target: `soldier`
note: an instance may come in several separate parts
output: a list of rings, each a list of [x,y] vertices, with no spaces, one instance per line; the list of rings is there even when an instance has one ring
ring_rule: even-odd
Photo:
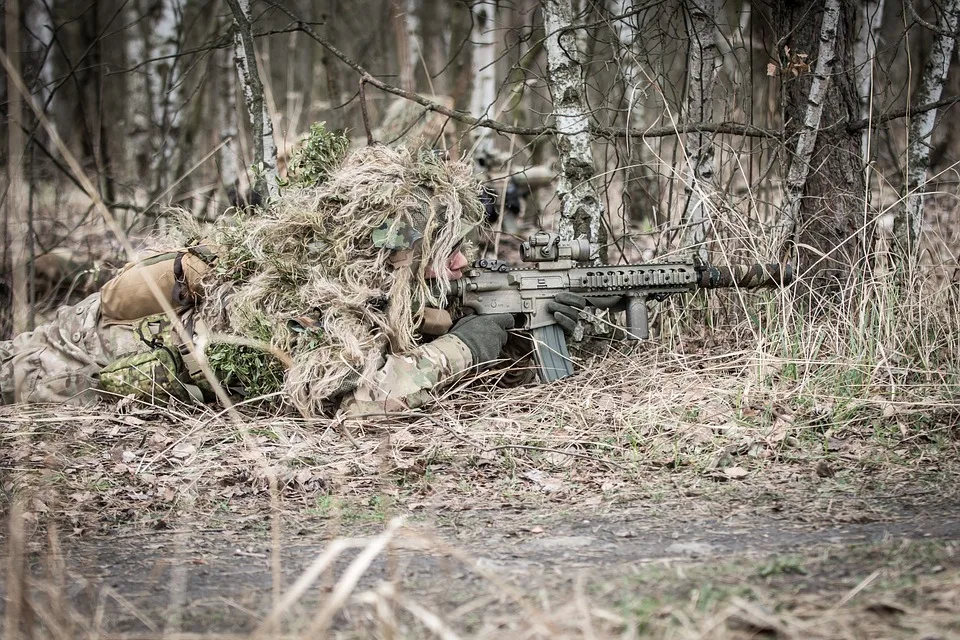
[[[3,402],[93,402],[104,396],[210,398],[209,389],[191,353],[202,352],[230,389],[248,393],[276,377],[276,390],[306,415],[328,414],[337,409],[354,416],[422,406],[437,386],[471,368],[484,366],[497,359],[515,322],[511,316],[467,316],[454,324],[444,308],[450,281],[459,278],[467,264],[463,239],[484,218],[476,183],[468,166],[442,161],[432,154],[377,146],[353,152],[322,185],[290,189],[266,209],[217,230],[211,242],[163,253],[129,265],[100,291],[74,306],[60,308],[54,321],[0,344],[0,392]],[[143,283],[150,277],[169,297],[189,335],[178,336]]]

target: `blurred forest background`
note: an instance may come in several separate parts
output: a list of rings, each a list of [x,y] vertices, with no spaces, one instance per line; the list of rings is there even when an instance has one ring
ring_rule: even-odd
[[[490,211],[495,227],[514,235],[542,225],[600,241],[610,262],[695,251],[708,258],[793,259],[807,275],[827,269],[843,274],[909,273],[925,278],[952,279],[960,244],[955,219],[960,133],[948,123],[960,112],[960,52],[955,50],[960,2],[953,0],[101,0],[4,0],[5,69],[17,69],[30,101],[21,100],[14,77],[0,83],[4,139],[3,298],[22,286],[28,310],[3,324],[2,334],[38,323],[55,304],[89,293],[125,255],[94,203],[98,198],[132,238],[142,238],[162,223],[171,204],[211,222],[233,206],[270,196],[262,179],[274,168],[268,142],[264,161],[262,126],[251,123],[242,43],[252,41],[281,184],[291,152],[316,121],[348,132],[356,145],[367,144],[366,107],[370,137],[387,144],[420,143],[469,160],[497,198]],[[97,193],[92,199],[78,169]]]

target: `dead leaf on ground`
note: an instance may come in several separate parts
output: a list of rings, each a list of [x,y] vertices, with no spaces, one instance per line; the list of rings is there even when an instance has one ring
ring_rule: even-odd
[[[736,466],[734,467],[729,467],[722,469],[723,473],[727,478],[734,479],[741,479],[749,475],[749,472],[743,467]]]

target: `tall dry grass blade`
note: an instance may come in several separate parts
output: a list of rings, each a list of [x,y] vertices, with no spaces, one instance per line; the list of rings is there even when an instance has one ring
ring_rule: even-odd
[[[4,640],[17,640],[20,636],[20,627],[23,615],[23,607],[27,593],[27,581],[24,551],[23,510],[17,497],[11,496],[8,517],[7,557],[6,586],[6,599],[4,617]]]
[[[355,588],[359,580],[373,561],[387,546],[403,523],[402,518],[395,518],[388,523],[385,531],[370,542],[367,546],[350,564],[334,588],[331,594],[315,617],[307,633],[307,637],[325,637],[335,615],[341,608]]]
[[[422,606],[418,603],[402,594],[397,593],[395,588],[391,585],[383,585],[389,588],[389,597],[421,622],[425,627],[443,640],[460,640],[460,636],[442,619],[436,614]]]
[[[276,607],[280,601],[282,586],[281,543],[281,531],[279,495],[276,475],[272,470],[269,474],[270,507],[271,529],[271,548],[272,608]],[[279,627],[270,630],[275,634],[279,631]]]
[[[267,633],[288,610],[294,604],[300,599],[313,584],[346,549],[364,547],[370,540],[354,539],[338,539],[330,543],[324,551],[301,575],[294,584],[252,634],[250,638],[261,638],[268,637]]]

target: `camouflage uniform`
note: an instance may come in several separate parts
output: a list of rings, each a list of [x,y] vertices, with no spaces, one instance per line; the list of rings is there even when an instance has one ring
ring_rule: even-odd
[[[417,408],[429,401],[432,391],[442,383],[470,368],[473,364],[471,352],[460,339],[452,335],[445,335],[427,344],[422,345],[409,354],[386,356],[386,362],[374,375],[372,380],[362,382],[356,389],[345,396],[341,404],[341,411],[348,415],[358,415],[394,412]]]
[[[8,341],[0,342],[0,395],[4,404],[24,402],[89,404],[96,401],[100,370],[114,361],[121,355],[145,350],[146,346],[135,333],[133,324],[102,326],[100,319],[100,294],[92,294],[76,305],[61,307],[57,312],[55,320],[32,331],[23,333]]]
[[[0,397],[2,404],[25,403],[93,404],[105,392],[116,397],[131,394],[143,400],[165,399],[171,395],[185,401],[185,370],[175,345],[159,343],[169,342],[169,333],[161,329],[146,330],[146,325],[163,324],[155,315],[133,323],[109,324],[101,318],[100,294],[93,294],[77,305],[59,308],[55,320],[0,344]],[[406,354],[385,356],[385,363],[370,380],[361,381],[357,388],[343,395],[341,410],[349,416],[416,409],[428,401],[432,390],[447,380],[472,367],[472,356],[465,344],[456,336],[445,335]],[[166,336],[153,345],[150,341],[151,335]]]

